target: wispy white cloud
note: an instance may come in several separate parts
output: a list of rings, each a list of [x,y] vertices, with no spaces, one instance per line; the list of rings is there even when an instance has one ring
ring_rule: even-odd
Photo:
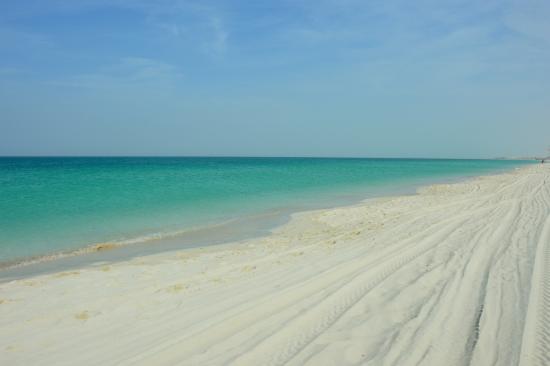
[[[519,34],[532,40],[546,43],[546,46],[550,46],[550,2],[543,0],[523,0],[519,1],[515,0],[505,13],[504,20],[505,24],[511,29]]]
[[[7,26],[1,27],[0,25],[0,47],[7,49],[18,47],[24,47],[28,46],[37,48],[50,47],[54,45],[53,40],[48,35],[31,31],[23,30],[13,26],[9,27]]]
[[[144,9],[148,23],[172,36],[179,38],[191,45],[195,45],[207,53],[218,54],[225,52],[228,46],[229,32],[224,20],[222,12],[215,7],[195,2],[189,2],[177,1],[168,6],[160,6],[156,8],[150,8]]]
[[[210,15],[208,23],[209,27],[212,33],[210,40],[204,43],[203,46],[208,52],[222,53],[226,50],[229,36],[229,33],[220,17],[216,15]]]
[[[19,68],[11,67],[0,67],[0,76],[10,76],[19,75],[24,72]]]
[[[332,55],[342,55],[339,59],[363,69],[377,65],[392,65],[384,69],[384,78],[397,78],[396,83],[404,77],[415,79],[419,77],[434,81],[442,79],[461,80],[509,78],[508,73],[515,73],[514,78],[536,79],[536,73],[529,74],[528,68],[550,61],[549,48],[540,42],[550,40],[550,3],[544,0],[483,1],[467,0],[438,1],[434,0],[406,1],[401,0],[365,1],[348,0],[343,2],[335,0],[323,0],[313,5],[310,1],[302,2],[301,15],[293,22],[280,29],[280,39],[289,44],[308,47],[316,47],[320,54],[324,49],[332,50]],[[517,39],[520,34],[526,39]]]
[[[149,86],[158,87],[162,86],[164,87],[172,85],[183,78],[183,74],[174,66],[161,61],[144,58],[134,57],[127,57],[112,65],[104,66],[93,72],[89,73],[74,75],[62,80],[56,80],[53,84],[68,86],[85,88],[100,89],[135,87],[144,87]]]
[[[224,15],[219,5],[214,2],[208,2],[193,0],[159,0],[155,1],[141,0],[51,0],[47,2],[36,0],[28,0],[19,4],[0,4],[0,22],[4,19],[10,21],[35,17],[54,15],[63,15],[67,16],[105,9],[114,9],[129,10],[142,15],[147,25],[164,33],[169,36],[180,38],[186,42],[186,46],[194,46],[208,53],[222,53],[227,49],[230,32],[224,20]]]

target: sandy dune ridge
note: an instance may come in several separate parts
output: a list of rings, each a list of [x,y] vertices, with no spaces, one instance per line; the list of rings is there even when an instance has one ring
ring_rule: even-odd
[[[435,185],[421,189],[418,195],[375,199],[353,206],[297,214],[270,236],[214,247],[169,252],[113,264],[102,263],[71,271],[0,283],[0,364],[13,365],[437,365],[550,365],[550,165],[534,165],[503,174],[476,178],[462,183]]]

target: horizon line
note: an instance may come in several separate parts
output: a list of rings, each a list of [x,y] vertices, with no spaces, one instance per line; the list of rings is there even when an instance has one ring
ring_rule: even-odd
[[[294,156],[261,155],[0,155],[0,158],[263,158],[270,159],[268,158],[311,159],[405,159],[412,160],[416,159],[433,160],[539,160],[542,158],[534,157],[484,157],[468,158],[446,157],[392,157],[370,156],[316,156],[298,155]]]

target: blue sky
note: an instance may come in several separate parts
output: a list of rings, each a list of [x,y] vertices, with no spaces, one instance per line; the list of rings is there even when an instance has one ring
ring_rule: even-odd
[[[0,2],[0,155],[198,155],[480,157],[531,155],[543,153],[550,142],[550,2],[545,0],[418,0],[357,1],[353,0],[244,1],[124,0],[24,0]]]

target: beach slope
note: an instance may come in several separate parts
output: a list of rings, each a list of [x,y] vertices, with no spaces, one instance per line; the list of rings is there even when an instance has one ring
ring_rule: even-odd
[[[99,263],[79,269],[4,282],[0,284],[0,363],[7,365],[434,365],[550,365],[550,164],[529,166],[502,174],[475,178],[462,183],[434,185],[421,189],[418,195],[382,198],[347,207],[301,213],[269,236],[220,246],[169,252],[116,263]]]

